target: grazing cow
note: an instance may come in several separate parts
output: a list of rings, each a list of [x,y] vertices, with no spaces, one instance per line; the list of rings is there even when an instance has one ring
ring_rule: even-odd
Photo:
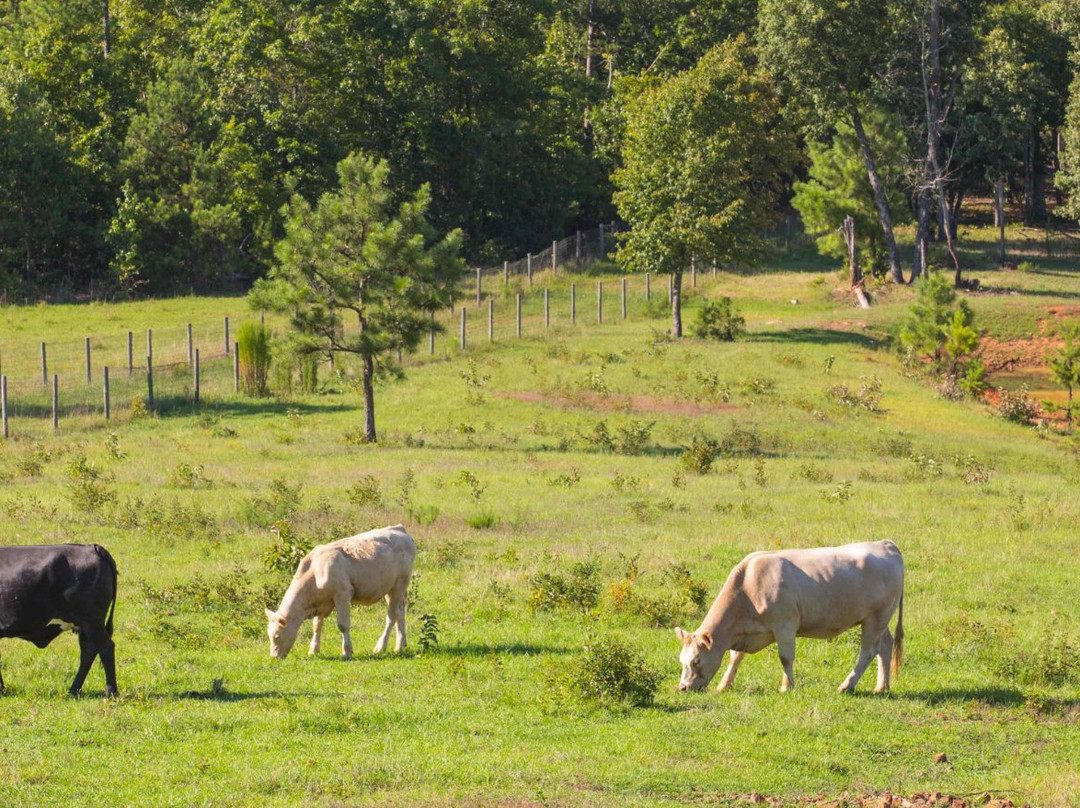
[[[105,696],[117,695],[113,633],[113,618],[117,589],[117,572],[115,562],[107,550],[97,545],[66,544],[46,546],[0,546],[0,638],[22,638],[43,649],[65,629],[79,632],[80,664],[69,693],[78,695],[96,656],[100,656],[106,679]],[[5,687],[0,677],[0,692]]]
[[[878,657],[878,673],[875,693],[888,690],[891,675],[897,676],[902,659],[903,561],[898,547],[890,540],[833,547],[750,553],[732,571],[698,630],[690,634],[679,628],[674,629],[683,646],[679,657],[683,669],[679,690],[700,690],[706,687],[720,667],[726,652],[730,651],[730,662],[717,689],[724,690],[732,684],[744,654],[755,653],[776,642],[783,671],[782,692],[794,687],[793,667],[796,636],[829,639],[859,624],[862,628],[860,653],[853,669],[838,689],[850,693],[874,656]],[[889,630],[889,621],[899,608],[895,640]]]
[[[353,652],[350,631],[350,603],[370,605],[384,598],[387,602],[387,617],[385,629],[374,649],[375,654],[382,652],[386,647],[392,626],[396,627],[396,652],[406,645],[405,620],[406,598],[416,551],[414,541],[401,525],[374,530],[314,547],[301,561],[277,611],[266,610],[272,658],[286,658],[294,643],[301,625],[306,619],[313,618],[313,636],[310,647],[310,655],[319,653],[323,619],[336,610],[338,626],[343,636],[342,658],[349,659]]]

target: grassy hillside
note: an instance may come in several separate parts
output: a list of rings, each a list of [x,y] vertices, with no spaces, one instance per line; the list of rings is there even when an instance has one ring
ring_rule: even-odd
[[[47,419],[23,417],[0,451],[0,542],[97,542],[107,545],[121,568],[117,626],[119,698],[106,702],[97,665],[81,701],[64,696],[77,663],[77,641],[66,634],[44,652],[12,639],[0,644],[8,693],[0,699],[0,805],[169,805],[721,805],[754,791],[792,802],[806,795],[942,792],[971,796],[987,792],[1048,807],[1080,802],[1078,550],[1079,470],[1073,437],[1005,422],[983,403],[943,401],[925,379],[905,374],[886,342],[913,296],[909,288],[876,289],[873,309],[854,309],[833,273],[778,272],[701,278],[687,322],[702,296],[732,295],[747,318],[748,339],[734,344],[665,340],[663,305],[635,298],[627,321],[618,318],[617,279],[605,278],[605,324],[595,325],[595,277],[577,277],[578,323],[570,324],[563,308],[547,330],[536,290],[526,301],[526,340],[513,339],[513,290],[499,298],[498,339],[488,345],[483,309],[470,309],[470,350],[456,348],[457,314],[434,355],[411,358],[404,381],[383,381],[377,392],[380,444],[358,444],[359,394],[325,371],[322,394],[258,401],[233,396],[226,381],[198,408],[177,397],[162,411],[137,418],[125,410],[109,426],[93,413],[66,419],[55,436]],[[854,698],[835,693],[857,654],[857,631],[828,642],[799,640],[795,692],[778,694],[781,670],[773,648],[747,659],[731,692],[682,695],[673,625],[696,628],[707,606],[693,605],[689,584],[704,584],[709,603],[733,565],[751,550],[886,538],[898,541],[907,564],[905,668],[891,695],[873,697],[871,671]],[[385,616],[377,607],[353,611],[354,660],[338,660],[338,630],[328,621],[320,658],[305,658],[307,629],[287,661],[269,660],[263,606],[276,606],[290,576],[263,563],[281,534],[299,544],[403,521],[420,547],[409,620],[410,651],[401,657],[369,655]],[[37,342],[151,327],[242,317],[243,302],[218,299],[86,308],[4,309],[0,359],[32,378]],[[1065,269],[976,273],[986,290],[969,296],[979,322],[999,341],[1044,336],[1076,305],[1080,282]],[[653,705],[641,708],[584,706],[555,685],[590,641],[620,640],[663,675]],[[697,473],[682,458],[697,436],[722,448],[708,474]],[[550,607],[553,576],[580,601],[595,590],[595,608]],[[438,619],[438,646],[418,652],[422,613]],[[845,405],[839,388],[876,390],[881,400]],[[556,286],[563,306],[569,278]]]

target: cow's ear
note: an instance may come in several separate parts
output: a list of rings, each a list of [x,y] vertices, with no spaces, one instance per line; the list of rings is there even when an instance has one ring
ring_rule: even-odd
[[[277,614],[273,611],[268,608],[264,608],[265,614],[268,621],[275,621],[277,618]]]
[[[678,639],[681,643],[686,644],[687,640],[689,636],[681,627],[675,627],[674,632]]]
[[[699,633],[698,637],[700,642],[707,650],[711,650],[713,638],[711,634],[712,633],[706,630]]]

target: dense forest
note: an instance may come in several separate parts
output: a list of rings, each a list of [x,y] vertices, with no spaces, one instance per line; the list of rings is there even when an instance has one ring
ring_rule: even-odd
[[[1046,220],[1048,202],[1065,217],[1080,218],[1080,4],[1071,0],[354,0],[8,0],[0,10],[0,293],[7,301],[240,289],[267,272],[284,229],[284,207],[296,193],[312,201],[333,187],[337,162],[356,151],[388,162],[392,187],[404,195],[429,184],[432,222],[442,231],[462,228],[464,256],[474,264],[495,264],[580,229],[644,208],[641,182],[682,183],[688,172],[642,171],[665,164],[663,149],[726,128],[717,148],[729,148],[739,131],[753,144],[782,130],[772,155],[741,153],[737,165],[715,149],[694,182],[705,194],[713,171],[745,198],[762,198],[757,166],[782,167],[782,188],[769,196],[774,220],[792,205],[824,251],[838,250],[837,220],[852,214],[871,262],[898,281],[920,273],[930,240],[951,242],[965,198],[989,196],[1035,225]],[[664,108],[678,129],[681,103],[662,104],[667,85],[712,107],[712,115],[693,112],[684,138],[651,136],[648,109]],[[914,223],[915,266],[901,267],[891,226]],[[640,170],[633,184],[629,177],[627,143]],[[760,215],[741,226],[760,232]]]

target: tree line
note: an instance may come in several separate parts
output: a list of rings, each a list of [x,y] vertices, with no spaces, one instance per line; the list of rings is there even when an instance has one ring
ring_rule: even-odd
[[[1020,201],[1026,222],[1042,223],[1050,197],[1071,218],[1080,218],[1080,7],[1069,0],[459,0],[9,0],[0,9],[0,295],[11,301],[45,296],[163,294],[245,288],[275,265],[291,219],[339,186],[338,164],[355,153],[386,164],[385,184],[400,205],[422,192],[433,233],[450,233],[468,262],[495,264],[569,233],[619,216],[631,226],[623,260],[628,268],[680,273],[690,263],[752,262],[762,253],[760,236],[790,203],[826,252],[840,249],[835,227],[850,214],[871,264],[900,282],[926,271],[928,243],[939,239],[951,250],[963,201],[978,193],[994,196],[1002,228],[1008,199]],[[915,263],[903,267],[892,227],[915,223]]]

